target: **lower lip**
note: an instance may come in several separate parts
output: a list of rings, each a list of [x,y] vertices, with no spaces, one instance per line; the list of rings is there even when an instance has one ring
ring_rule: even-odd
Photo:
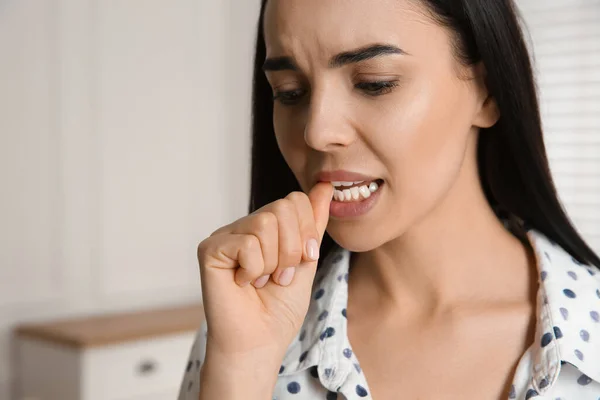
[[[330,216],[341,218],[359,217],[369,212],[374,206],[379,197],[384,185],[383,182],[376,192],[372,193],[370,197],[361,201],[343,202],[332,200],[330,204]]]

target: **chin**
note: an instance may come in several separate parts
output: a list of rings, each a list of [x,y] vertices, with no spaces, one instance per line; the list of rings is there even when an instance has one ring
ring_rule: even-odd
[[[364,227],[353,227],[340,225],[333,223],[328,227],[327,231],[334,241],[343,248],[352,252],[365,252],[373,250],[379,247],[390,240],[384,236],[380,230],[378,233],[377,229],[369,229],[365,230]]]

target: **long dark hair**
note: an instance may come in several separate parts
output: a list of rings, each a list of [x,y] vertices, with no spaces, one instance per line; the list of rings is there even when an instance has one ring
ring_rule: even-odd
[[[509,221],[518,237],[525,241],[525,232],[529,227],[540,231],[571,254],[577,261],[600,267],[600,259],[581,237],[567,216],[558,198],[550,171],[544,144],[536,87],[529,55],[519,23],[520,19],[512,0],[422,0],[435,20],[453,32],[455,56],[467,66],[482,62],[487,72],[486,81],[489,92],[496,100],[501,116],[494,126],[480,131],[478,146],[478,161],[481,181],[489,204]],[[283,158],[276,142],[273,125],[273,102],[271,90],[262,68],[266,53],[263,29],[264,12],[267,0],[262,0],[257,36],[253,78],[252,121],[252,155],[250,212],[300,189],[299,184]],[[322,260],[335,243],[326,233],[321,248]]]

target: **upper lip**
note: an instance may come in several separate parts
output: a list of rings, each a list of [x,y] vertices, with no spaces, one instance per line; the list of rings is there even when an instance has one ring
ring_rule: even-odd
[[[322,182],[346,182],[369,181],[373,181],[379,179],[375,177],[365,175],[360,173],[343,170],[336,170],[334,171],[322,171],[317,174],[317,181]]]

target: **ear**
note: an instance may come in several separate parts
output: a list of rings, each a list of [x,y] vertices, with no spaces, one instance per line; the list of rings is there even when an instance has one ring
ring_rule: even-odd
[[[487,72],[482,62],[480,62],[474,67],[475,77],[475,82],[477,94],[477,111],[474,117],[473,125],[482,128],[488,128],[494,125],[500,117],[500,113],[495,98],[489,94],[487,86]]]

